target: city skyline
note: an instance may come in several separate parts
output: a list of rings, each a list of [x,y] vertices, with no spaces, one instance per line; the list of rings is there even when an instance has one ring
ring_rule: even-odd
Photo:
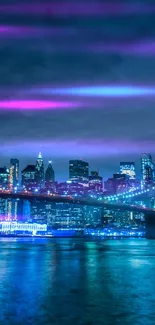
[[[136,324],[155,325],[154,307],[155,303],[154,285],[155,262],[155,172],[155,0],[0,0],[0,175],[0,324],[62,325],[75,325]]]
[[[9,171],[11,165],[10,164],[11,160],[17,160],[19,164],[19,179],[21,182],[21,174],[23,170],[27,168],[27,166],[35,166],[38,158],[40,158],[43,160],[44,168],[44,174],[45,174],[49,164],[51,164],[54,171],[55,176],[54,176],[56,181],[66,181],[70,179],[69,174],[70,176],[70,162],[75,161],[80,161],[88,163],[88,174],[91,175],[91,171],[95,171],[99,173],[99,175],[103,177],[103,180],[107,180],[108,178],[112,177],[113,174],[119,174],[123,173],[128,175],[131,179],[136,177],[136,179],[142,179],[142,163],[141,158],[142,160],[143,155],[150,156],[152,166],[154,166],[154,157],[149,153],[141,153],[137,160],[137,164],[134,160],[129,161],[125,160],[126,159],[119,161],[119,162],[116,167],[116,169],[111,170],[111,174],[110,172],[107,177],[103,174],[102,175],[102,171],[106,170],[106,165],[102,165],[102,168],[98,168],[95,164],[92,165],[89,160],[81,159],[83,158],[72,159],[66,160],[65,165],[65,173],[63,178],[61,178],[61,169],[62,163],[61,161],[60,170],[60,175],[58,172],[57,165],[56,167],[56,162],[51,159],[46,159],[41,152],[39,152],[36,157],[34,157],[26,163],[23,160],[21,165],[21,160],[16,156],[14,154],[13,158],[9,157],[10,158],[4,161],[7,162],[3,165],[0,165],[0,168],[6,167]],[[126,169],[127,168],[132,169],[134,164],[134,177],[130,177],[132,176],[125,170],[124,169],[124,173],[122,167],[124,165]]]

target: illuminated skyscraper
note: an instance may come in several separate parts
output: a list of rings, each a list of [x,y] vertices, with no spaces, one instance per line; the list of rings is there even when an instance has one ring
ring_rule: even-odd
[[[10,161],[10,171],[9,182],[9,186],[11,190],[15,187],[16,187],[19,181],[19,160],[15,158],[12,158]]]
[[[3,189],[8,189],[9,183],[9,169],[8,169],[5,167],[1,168],[0,169],[0,188]]]
[[[94,171],[92,171],[91,174],[91,176],[89,176],[89,189],[93,191],[91,192],[102,192],[102,184],[103,180],[101,176],[99,176],[98,172]]]
[[[50,160],[49,163],[45,173],[45,185],[47,189],[51,189],[53,188],[53,184],[55,181],[55,174],[52,166],[52,162]]]
[[[36,187],[35,172],[36,172],[35,165],[27,165],[27,167],[23,170],[22,171],[22,185],[25,186],[26,189],[30,191],[35,189]]]
[[[109,178],[108,180],[104,182],[104,188],[107,192],[107,194],[114,194],[125,191],[127,184],[127,175],[123,174],[115,174],[114,173],[113,178]]]
[[[36,163],[35,168],[35,179],[37,187],[41,188],[42,186],[43,188],[44,182],[44,164],[43,159],[41,153],[39,153]]]
[[[89,165],[88,163],[81,160],[70,160],[69,163],[69,176],[70,180],[76,180],[83,181],[87,180],[88,182],[89,176]]]
[[[143,153],[141,156],[141,169],[142,181],[146,183],[151,183],[154,179],[154,165],[152,161],[152,156],[149,154]]]
[[[129,179],[135,179],[135,163],[133,162],[120,162],[120,174],[124,174],[127,175]]]

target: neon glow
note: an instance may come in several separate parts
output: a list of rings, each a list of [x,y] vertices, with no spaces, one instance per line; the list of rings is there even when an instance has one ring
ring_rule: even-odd
[[[79,105],[78,103],[64,102],[45,101],[37,100],[12,100],[8,101],[0,101],[0,109],[12,110],[16,110],[20,109],[25,110],[34,110],[51,109],[69,109],[78,107]]]
[[[91,97],[124,97],[124,98],[128,97],[155,96],[155,87],[146,87],[134,86],[131,85],[127,86],[105,86],[87,87],[83,87],[63,88],[56,88],[58,89],[47,88],[32,90],[32,92],[36,93],[40,93],[48,95],[63,95]]]

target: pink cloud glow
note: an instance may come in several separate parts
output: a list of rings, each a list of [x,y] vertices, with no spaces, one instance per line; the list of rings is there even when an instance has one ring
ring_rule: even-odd
[[[0,109],[3,110],[26,110],[40,110],[45,109],[43,110],[50,109],[70,109],[78,107],[79,105],[78,103],[64,102],[45,101],[37,100],[3,100],[5,101],[0,101]]]

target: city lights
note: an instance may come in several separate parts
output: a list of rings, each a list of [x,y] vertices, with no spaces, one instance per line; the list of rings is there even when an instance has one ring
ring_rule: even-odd
[[[31,235],[36,235],[38,231],[39,232],[43,232],[43,233],[47,232],[47,225],[45,224],[30,223],[12,222],[0,222],[0,232],[3,233],[8,233],[6,234],[12,233],[14,234],[19,233],[25,233],[27,232],[33,234]]]
[[[155,190],[155,186],[151,186],[149,189],[141,190],[137,188],[134,191],[133,189],[131,194],[131,191],[127,192],[119,193],[117,195],[105,196],[104,195],[104,199],[106,199],[110,201],[111,200],[117,200],[121,198],[125,199],[137,196],[139,196],[145,193],[149,192],[153,190]]]
[[[90,166],[88,162],[81,160],[70,160],[68,165],[69,179],[63,182],[56,181],[55,171],[51,160],[48,160],[46,168],[45,167],[46,163],[40,151],[35,164],[26,166],[21,173],[21,183],[19,183],[20,176],[19,167],[19,160],[16,158],[11,158],[10,163],[10,168],[0,168],[0,222],[6,222],[6,227],[17,227],[23,236],[33,224],[46,224],[47,228],[52,227],[61,229],[60,235],[62,235],[62,229],[68,229],[68,234],[71,234],[71,229],[80,228],[84,230],[88,227],[100,228],[100,235],[112,237],[123,236],[141,236],[140,230],[134,231],[130,229],[137,224],[136,220],[140,220],[140,224],[143,228],[146,213],[154,214],[155,203],[154,196],[155,184],[152,177],[143,181],[137,180],[136,175],[133,179],[128,171],[131,169],[135,171],[134,163],[121,163],[122,168],[121,172],[125,170],[128,173],[115,173],[112,178],[108,179],[110,185],[109,190],[111,194],[107,195],[107,181],[105,181],[105,187],[103,190],[103,179],[99,172],[94,170],[90,172]],[[101,230],[104,225],[102,212],[108,213],[104,220],[113,224],[113,230]],[[42,231],[42,235],[49,235],[48,230],[43,232],[40,227],[40,230],[31,229],[31,235],[37,235],[38,231]],[[153,162],[151,162],[151,170],[154,176]],[[97,235],[94,229],[90,234],[93,236]],[[15,226],[10,226],[9,222],[16,222]],[[128,227],[129,230],[124,230],[120,227]],[[54,235],[59,236],[58,231]],[[30,226],[23,226],[28,223]]]

